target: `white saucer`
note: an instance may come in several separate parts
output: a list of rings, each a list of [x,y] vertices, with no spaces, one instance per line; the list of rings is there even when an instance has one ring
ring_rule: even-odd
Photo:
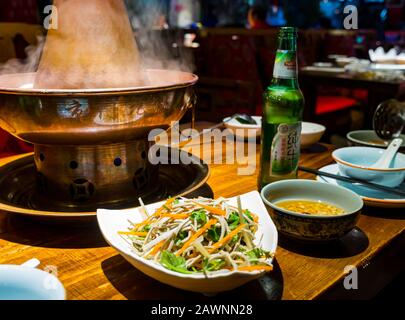
[[[356,193],[363,198],[365,204],[372,207],[393,208],[405,208],[405,198],[398,195],[393,194],[375,190],[362,185],[353,184],[341,181],[336,180],[332,178],[317,176],[317,181],[341,186],[351,190]],[[336,175],[340,175],[337,163],[324,167],[319,170],[325,172]],[[401,190],[405,191],[405,182],[402,185],[398,187]]]

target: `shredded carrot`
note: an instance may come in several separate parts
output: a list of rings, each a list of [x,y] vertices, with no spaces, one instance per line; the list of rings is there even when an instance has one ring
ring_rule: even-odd
[[[211,219],[211,220],[207,222],[204,226],[195,233],[183,246],[176,254],[178,256],[182,254],[192,243],[202,235],[203,235],[206,230],[207,230],[213,225],[217,223],[217,220],[215,219]]]
[[[273,267],[269,266],[264,266],[257,265],[253,266],[246,266],[235,269],[231,266],[226,266],[222,268],[228,270],[233,271],[235,270],[240,271],[244,271],[248,272],[257,271],[265,271],[269,272],[273,270]]]
[[[255,266],[250,266],[240,267],[236,270],[241,271],[245,271],[249,272],[254,271],[264,271],[269,272],[273,270],[273,267],[269,266],[262,266],[259,265]]]
[[[133,225],[135,230],[139,228],[140,227],[147,225],[151,222],[147,220],[144,221],[140,223],[136,224]]]
[[[130,235],[135,236],[146,237],[148,234],[148,232],[135,232],[131,231],[133,232],[119,232],[120,235]]]
[[[209,249],[209,253],[211,253],[215,251],[228,242],[236,235],[243,230],[246,226],[246,224],[242,224],[244,225],[241,225],[231,232],[221,240],[214,244],[210,250]]]
[[[151,256],[153,256],[157,254],[157,253],[163,246],[166,241],[167,240],[164,240],[160,242],[154,247],[153,248],[149,254]]]
[[[190,216],[187,214],[161,214],[160,217],[163,218],[168,218],[181,220],[184,219],[186,219]]]
[[[158,209],[157,210],[150,218],[160,216],[163,211],[164,210],[168,207],[170,207],[170,205],[177,199],[173,198],[169,198],[171,199],[168,199],[164,205],[163,205]]]
[[[219,208],[209,206],[195,202],[192,202],[196,205],[216,215],[224,216],[226,215],[226,211]]]
[[[176,199],[174,198],[169,198],[163,206],[157,209],[155,213],[145,220],[144,221],[133,225],[134,229],[135,230],[137,230],[141,227],[150,224],[153,218],[157,218],[161,216],[163,211],[165,208],[166,207],[171,205]],[[127,233],[118,233],[121,234],[133,235],[133,233],[135,232],[131,232]]]
[[[166,203],[156,210],[155,213],[148,218],[144,221],[140,223],[135,225],[134,227],[137,228],[137,227],[149,224],[153,218],[156,218],[160,216],[166,208],[172,204],[176,199],[177,198],[171,198],[167,200]]]

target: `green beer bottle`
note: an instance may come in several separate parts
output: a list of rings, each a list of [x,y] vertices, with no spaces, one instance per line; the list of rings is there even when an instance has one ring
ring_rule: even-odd
[[[297,50],[297,28],[285,27],[280,29],[278,37],[278,45],[272,82],[265,92],[264,97],[261,145],[261,165],[258,184],[259,189],[270,183],[281,180],[297,178],[299,158],[300,158],[300,142],[302,122],[304,107],[304,98],[298,83]]]

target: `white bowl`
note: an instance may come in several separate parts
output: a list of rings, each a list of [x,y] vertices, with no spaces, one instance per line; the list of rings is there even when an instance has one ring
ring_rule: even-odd
[[[243,139],[248,139],[260,137],[261,133],[262,125],[262,117],[258,116],[252,116],[252,117],[257,123],[257,125],[252,125],[242,124],[235,119],[231,119],[231,117],[225,118],[223,121],[226,128],[232,131],[233,134],[237,137]]]
[[[65,289],[59,280],[54,276],[47,272],[42,271],[38,269],[23,266],[13,265],[0,265],[0,300],[63,300],[66,298]]]
[[[215,272],[206,277],[204,274],[182,274],[171,271],[156,263],[138,256],[132,249],[130,245],[117,232],[127,230],[129,226],[128,220],[135,223],[143,222],[144,218],[138,207],[137,209],[119,210],[98,210],[97,217],[100,229],[106,241],[114,248],[129,262],[136,268],[145,274],[156,280],[166,284],[180,289],[207,294],[213,294],[231,290],[262,276],[266,273],[261,271],[249,272],[232,271],[224,270]],[[275,254],[277,246],[278,236],[276,228],[268,213],[259,193],[256,191],[241,195],[242,207],[248,209],[256,214],[259,218],[259,227],[255,237],[255,245],[262,239],[262,248]],[[164,204],[163,202],[146,206],[149,212],[152,212]],[[229,204],[237,206],[237,197],[230,199]]]
[[[327,129],[323,126],[315,123],[304,122],[302,123],[301,144],[301,148],[305,149],[309,148],[319,142],[326,130]]]

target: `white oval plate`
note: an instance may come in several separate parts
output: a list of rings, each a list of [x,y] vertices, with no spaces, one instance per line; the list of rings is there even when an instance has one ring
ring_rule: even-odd
[[[230,271],[226,270],[210,273],[207,278],[204,274],[182,274],[171,271],[156,263],[138,256],[132,249],[129,243],[120,236],[117,232],[127,230],[130,225],[128,220],[134,223],[141,223],[145,218],[139,207],[135,209],[119,210],[98,210],[97,217],[100,229],[106,241],[114,248],[129,262],[136,268],[145,274],[158,281],[180,289],[207,294],[213,294],[231,290],[260,277],[266,273],[260,271],[250,272]],[[275,226],[258,192],[254,191],[240,196],[243,209],[248,209],[259,217],[259,227],[255,237],[255,245],[261,240],[263,249],[273,253],[277,250],[278,234]],[[164,204],[163,202],[145,206],[149,212],[153,212]],[[229,204],[237,206],[237,197],[229,199]]]

